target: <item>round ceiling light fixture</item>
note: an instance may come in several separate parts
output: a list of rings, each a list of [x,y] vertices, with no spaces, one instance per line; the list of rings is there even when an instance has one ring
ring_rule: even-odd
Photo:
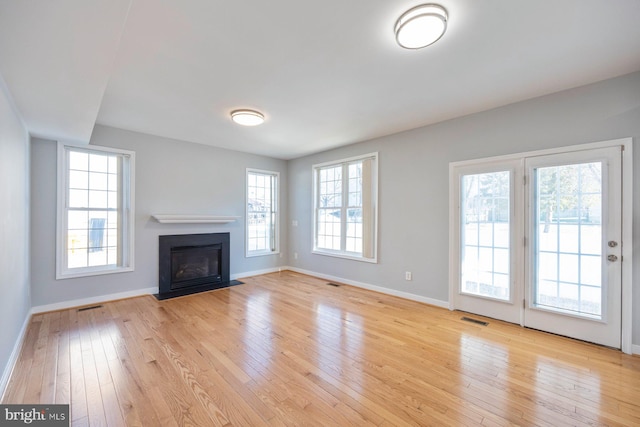
[[[238,124],[245,126],[256,126],[262,124],[264,121],[264,115],[258,111],[245,109],[238,109],[240,110],[235,110],[230,113],[233,121]]]
[[[423,4],[410,9],[400,16],[395,25],[394,30],[397,43],[402,47],[408,49],[419,49],[430,45],[439,40],[446,31],[448,16],[445,8],[436,4]]]

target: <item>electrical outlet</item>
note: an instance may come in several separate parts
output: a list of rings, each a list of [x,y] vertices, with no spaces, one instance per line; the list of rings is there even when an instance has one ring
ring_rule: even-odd
[[[297,227],[298,225],[298,221],[296,220],[292,220],[292,225],[293,227]]]
[[[294,252],[294,259],[298,259],[298,253],[296,252]]]
[[[408,271],[406,272],[405,273],[405,280],[407,281],[411,281],[412,279],[412,273]]]

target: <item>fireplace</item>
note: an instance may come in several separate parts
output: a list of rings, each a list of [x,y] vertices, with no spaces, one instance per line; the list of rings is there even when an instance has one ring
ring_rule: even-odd
[[[159,292],[156,296],[159,300],[240,284],[241,282],[230,280],[230,243],[229,233],[209,233],[205,234],[171,235],[159,236]]]

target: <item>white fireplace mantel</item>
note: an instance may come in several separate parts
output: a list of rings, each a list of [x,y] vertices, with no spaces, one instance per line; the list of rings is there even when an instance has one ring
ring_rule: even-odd
[[[154,214],[150,216],[160,223],[169,224],[184,224],[207,223],[223,224],[233,222],[242,217],[236,216],[224,216],[202,215],[192,215],[170,214]]]

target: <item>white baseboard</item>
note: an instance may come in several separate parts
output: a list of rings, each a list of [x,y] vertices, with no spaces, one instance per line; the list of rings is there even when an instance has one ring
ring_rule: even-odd
[[[4,394],[13,370],[14,369],[21,351],[26,334],[27,328],[31,319],[31,312],[29,312],[25,319],[8,361],[5,366],[0,381],[0,402],[2,402],[4,398]]]
[[[85,298],[38,306],[32,307],[32,313],[34,314],[65,309],[99,303],[145,295],[158,293],[158,287],[151,287],[136,290]],[[272,268],[235,274],[230,277],[233,280],[281,271],[287,269],[284,267],[275,267]]]
[[[636,355],[640,355],[640,345],[633,345],[632,344],[631,349],[632,354]]]
[[[36,306],[32,308],[32,313],[34,314],[65,309],[110,301],[150,294],[154,294],[158,293],[158,287],[151,287],[136,290],[79,299],[44,305]],[[230,276],[231,280],[276,272],[286,269],[285,267],[276,267],[267,269],[239,273]]]
[[[255,276],[272,273],[282,271],[290,268],[288,267],[275,267],[271,268],[260,270],[245,272],[230,275],[231,280],[241,280],[239,279]]]
[[[283,267],[283,270],[286,269],[308,275],[313,276],[327,280],[339,282],[357,287],[374,291],[389,295],[400,297],[406,299],[424,303],[435,306],[448,309],[449,307],[449,302],[426,297],[406,292],[399,291],[392,289],[365,283],[342,278],[335,276],[320,273],[293,267]]]
[[[157,293],[159,289],[156,287],[150,287],[136,290],[98,296],[61,302],[33,307],[31,311],[34,314],[65,309],[99,303],[145,295]]]

